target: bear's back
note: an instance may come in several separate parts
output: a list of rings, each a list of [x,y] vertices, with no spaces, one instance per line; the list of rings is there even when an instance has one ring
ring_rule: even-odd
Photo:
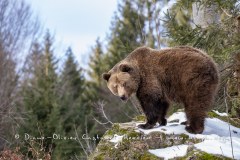
[[[196,67],[203,64],[204,63],[215,65],[211,57],[210,57],[204,52],[198,49],[192,47],[186,46],[178,46],[180,47],[176,47],[157,50],[146,47],[140,47],[136,49],[132,52],[122,61],[119,63],[126,62],[130,63],[134,63],[136,62],[141,69],[145,68],[150,70],[154,69],[158,69],[160,67],[168,67],[174,65],[180,67],[189,67],[191,68],[195,66]]]
[[[151,49],[147,47],[142,47],[135,50],[127,57],[127,61],[137,61],[138,66],[140,70],[143,80],[149,83],[154,83],[158,81],[159,84],[161,84],[169,98],[175,101],[181,101],[182,97],[190,96],[189,90],[195,91],[192,93],[199,93],[194,90],[200,89],[201,91],[201,86],[212,83],[218,85],[218,73],[217,68],[211,57],[210,57],[205,53],[201,50],[186,46],[181,46],[179,47],[169,48],[158,50]]]

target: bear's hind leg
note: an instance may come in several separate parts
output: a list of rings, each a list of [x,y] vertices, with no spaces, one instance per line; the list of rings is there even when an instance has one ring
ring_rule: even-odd
[[[187,121],[186,127],[185,128],[189,133],[200,134],[203,132],[204,128],[204,122],[206,115],[206,113],[202,111],[192,110],[190,111],[186,111]]]

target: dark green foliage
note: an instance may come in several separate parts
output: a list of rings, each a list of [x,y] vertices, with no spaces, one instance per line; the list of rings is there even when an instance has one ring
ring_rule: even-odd
[[[23,148],[23,153],[36,158],[43,158],[46,152],[50,152],[53,159],[66,159],[83,154],[83,150],[76,139],[77,134],[80,138],[84,134],[86,130],[90,132],[94,125],[89,116],[91,113],[91,108],[89,106],[86,80],[83,75],[83,70],[79,68],[70,47],[67,51],[66,56],[67,58],[64,64],[63,70],[59,77],[56,73],[56,61],[54,58],[52,48],[52,39],[48,31],[44,39],[44,43],[43,48],[39,43],[35,43],[31,53],[29,56],[29,62],[24,70],[27,76],[23,84],[23,91],[22,91],[24,111],[26,112],[26,120],[20,129],[21,135],[25,135],[25,133],[34,137],[52,137],[42,140],[35,139],[34,141],[26,140],[25,143],[25,148]],[[37,157],[33,151],[28,150],[32,148],[38,151],[44,152]],[[58,135],[62,139],[53,139],[53,135]]]
[[[60,77],[61,96],[66,96],[71,97],[71,99],[67,101],[74,101],[83,93],[84,89],[85,80],[83,74],[83,70],[80,68],[79,70],[77,62],[76,63],[75,58],[73,55],[71,48],[68,48],[66,55],[67,56],[67,60],[65,61],[63,70]],[[71,92],[67,92],[66,94],[66,91],[70,91]],[[68,99],[67,97],[66,99]],[[65,95],[64,93],[65,92]],[[62,100],[62,97],[61,98]]]
[[[42,48],[37,42],[35,44],[30,55],[30,62],[28,68],[28,78],[26,81],[22,91],[23,97],[23,105],[25,109],[26,115],[26,121],[20,129],[22,135],[26,133],[34,137],[51,137],[56,130],[56,125],[52,125],[58,118],[58,114],[56,111],[58,106],[57,103],[56,85],[58,80],[56,72],[56,61],[54,58],[52,48],[52,39],[48,31],[44,38],[44,44]],[[37,147],[41,147],[45,150],[48,151],[49,148],[54,147],[54,144],[51,139],[44,139],[43,141],[39,140],[36,140],[37,143],[41,143],[41,146]],[[30,144],[30,140],[27,139],[25,147],[29,148],[33,147]],[[30,155],[33,154],[31,151]]]
[[[89,113],[89,108],[86,107],[86,103],[84,103],[85,86],[86,86],[85,82],[85,78],[83,77],[83,73],[82,69],[79,69],[72,52],[71,48],[68,48],[66,55],[67,57],[66,61],[65,61],[63,70],[60,76],[60,80],[58,88],[58,105],[59,105],[57,113],[59,114],[59,120],[54,121],[57,126],[56,133],[64,137],[68,138],[72,137],[76,137],[76,134],[82,135],[85,131],[85,127],[89,127],[91,130],[91,126],[85,126],[86,118]],[[82,153],[82,149],[76,140],[56,140],[56,147],[53,153],[53,158],[60,159],[69,159],[69,158]]]
[[[92,49],[92,55],[90,55],[89,68],[90,66],[89,76],[90,76],[92,81],[96,82],[96,83],[99,87],[102,83],[101,76],[104,71],[106,67],[105,66],[107,65],[104,65],[103,56],[103,50],[102,45],[99,38],[98,38],[95,45]]]
[[[120,15],[116,14],[115,15],[114,20],[112,23],[111,33],[109,39],[108,49],[108,53],[106,55],[105,62],[109,65],[108,69],[109,68],[113,66],[125,57],[133,50],[137,47],[138,47],[144,44],[145,42],[144,38],[145,34],[144,28],[145,16],[141,13],[139,13],[138,8],[134,8],[133,6],[135,5],[139,6],[139,2],[138,4],[137,1],[122,0],[124,1],[118,5],[118,11]]]

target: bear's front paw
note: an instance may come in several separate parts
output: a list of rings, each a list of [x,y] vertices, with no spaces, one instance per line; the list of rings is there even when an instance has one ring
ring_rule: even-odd
[[[167,120],[165,118],[160,121],[162,122],[159,122],[159,125],[162,126],[166,126],[167,122]]]
[[[151,125],[147,123],[146,124],[142,124],[138,125],[139,128],[144,129],[150,129],[154,127],[154,125]]]

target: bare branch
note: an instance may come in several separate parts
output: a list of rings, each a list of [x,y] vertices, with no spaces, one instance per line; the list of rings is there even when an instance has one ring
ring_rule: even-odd
[[[18,87],[18,83],[20,74],[16,72],[20,66],[21,60],[23,53],[27,51],[30,47],[33,39],[34,39],[39,28],[39,24],[37,18],[34,17],[29,5],[23,0],[1,0],[0,3],[0,103],[0,134],[3,138],[10,136],[9,133],[15,133],[9,131],[10,127],[13,131],[18,125],[19,121],[21,118],[21,113],[17,112],[17,107],[16,102],[19,102]],[[0,148],[5,144],[0,141]]]
[[[78,135],[75,124],[74,126],[75,133],[77,140],[77,141],[80,145],[84,152],[86,156],[87,157],[88,157],[88,153],[85,148]]]
[[[158,45],[158,49],[161,49],[161,44],[160,39],[161,41],[159,29],[160,27],[160,20],[155,19],[155,23],[156,27],[155,26],[157,37]]]
[[[223,12],[229,17],[233,17],[233,15],[229,13],[224,9],[221,7],[220,7]]]
[[[95,106],[95,107],[99,112],[102,116],[103,118],[107,120],[107,122],[101,122],[95,118],[94,119],[95,121],[102,125],[104,125],[110,123],[112,126],[113,124],[113,123],[106,115],[103,107],[105,106],[104,102],[103,101],[99,101],[93,105]]]
[[[94,120],[101,125],[106,125],[110,123],[108,122],[101,122],[94,117],[93,118]],[[105,126],[105,128],[106,128],[106,127]]]
[[[232,137],[230,126],[230,121],[228,111],[228,105],[227,100],[226,96],[227,98],[227,93],[226,88],[227,88],[225,85],[224,90],[224,101],[226,106],[226,110],[228,115],[227,117],[228,121],[229,131],[231,143],[232,156],[234,160],[235,159],[234,156],[233,148]]]

